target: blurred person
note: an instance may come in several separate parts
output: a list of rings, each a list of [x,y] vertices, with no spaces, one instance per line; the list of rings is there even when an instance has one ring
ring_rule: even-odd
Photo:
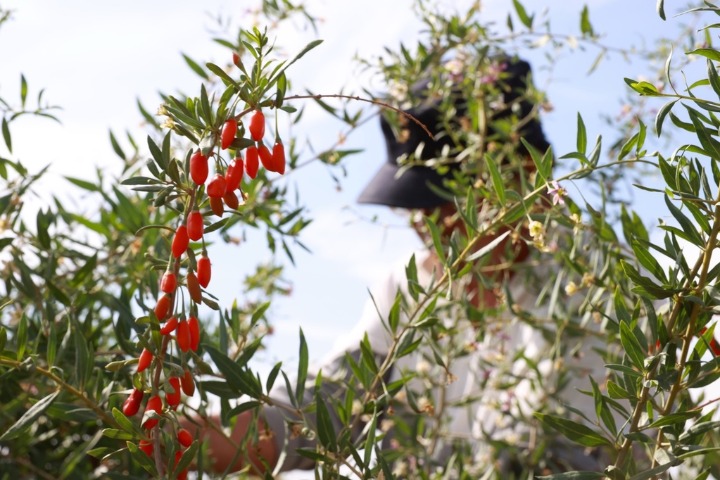
[[[385,387],[407,380],[404,386],[384,400],[382,447],[400,477],[419,478],[418,471],[432,472],[437,468],[454,468],[479,476],[490,469],[503,477],[573,470],[603,470],[601,451],[577,446],[545,430],[534,415],[536,411],[567,414],[581,423],[596,418],[593,397],[578,390],[590,390],[589,375],[602,384],[605,374],[599,339],[590,340],[598,349],[587,348],[572,302],[549,302],[546,287],[559,268],[549,250],[563,247],[561,230],[555,247],[552,233],[530,215],[544,212],[554,201],[541,195],[521,218],[485,232],[474,248],[488,253],[470,262],[469,273],[453,280],[447,302],[439,301],[434,327],[414,330],[413,342],[424,336],[423,342],[413,353],[396,358],[382,380]],[[323,377],[320,395],[326,402],[343,401],[347,388],[356,388],[356,402],[363,399],[361,385],[355,385],[348,359],[361,363],[360,343],[366,338],[379,366],[398,346],[387,320],[394,309],[400,309],[400,327],[407,324],[419,291],[430,288],[442,277],[445,267],[435,248],[428,221],[436,225],[446,248],[459,250],[472,236],[457,206],[463,208],[464,192],[490,182],[483,154],[491,152],[510,188],[523,191],[536,168],[521,138],[542,156],[550,147],[543,132],[532,90],[531,68],[526,61],[502,55],[484,58],[477,70],[452,64],[444,71],[411,87],[405,113],[381,116],[381,126],[387,150],[387,160],[359,196],[359,203],[382,205],[409,212],[412,225],[428,248],[415,254],[409,268],[407,261],[390,272],[385,281],[375,287],[354,329],[317,366]],[[271,470],[281,461],[280,471],[314,468],[314,460],[298,453],[299,449],[315,449],[316,439],[303,433],[304,419],[292,413],[290,392],[277,386],[270,395],[276,404],[264,407],[257,423],[248,411],[240,415],[232,435],[235,442],[250,447],[240,455],[221,435],[208,429],[213,459],[219,471],[235,461],[234,469],[251,462],[256,472]],[[497,216],[499,209],[480,197],[471,212],[477,213],[480,232]],[[482,98],[467,99],[460,86],[467,81],[482,84]],[[316,396],[314,378],[309,378],[303,404],[310,404]],[[416,270],[418,289],[408,285],[407,268]],[[243,443],[248,429],[257,430],[256,442]],[[352,435],[360,435],[365,422],[355,422]],[[335,433],[343,426],[333,414]],[[354,414],[361,414],[365,404],[355,405]],[[315,416],[305,413],[312,427]],[[429,137],[423,126],[433,131]]]

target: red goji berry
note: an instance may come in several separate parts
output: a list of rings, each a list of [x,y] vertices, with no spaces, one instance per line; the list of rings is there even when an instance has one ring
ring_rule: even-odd
[[[256,110],[251,116],[248,128],[252,138],[256,141],[261,141],[264,135],[265,129],[265,119],[264,115],[261,110]]]
[[[242,157],[238,156],[234,159],[233,163],[229,164],[226,170],[225,177],[226,186],[225,193],[232,192],[238,188],[241,182],[244,171],[244,165]]]
[[[168,382],[174,391],[172,392],[166,390],[166,394],[165,396],[166,402],[170,407],[174,409],[180,404],[181,398],[181,394],[180,379],[177,377],[169,377]]]
[[[219,198],[223,196],[225,192],[226,188],[226,181],[224,176],[218,173],[213,176],[213,177],[207,186],[206,192],[209,197]]]
[[[235,193],[233,192],[225,192],[227,193],[223,196],[223,200],[228,207],[232,210],[236,210],[237,209],[239,205],[239,201]]]
[[[163,407],[162,400],[159,396],[155,395],[150,398],[147,403],[145,411],[145,415],[147,415],[151,412],[157,413],[158,415],[162,414],[162,409]],[[148,418],[141,426],[146,429],[151,429],[157,425],[159,421],[157,418]]]
[[[154,450],[154,446],[152,441],[145,440],[141,440],[138,444],[138,448],[146,454],[147,456],[152,457]]]
[[[224,208],[222,198],[214,197],[210,197],[210,206],[213,213],[217,216],[222,217],[224,212]]]
[[[185,369],[183,375],[181,378],[181,386],[183,393],[190,397],[194,396],[195,388],[195,383],[192,374],[189,369]]]
[[[239,67],[240,67],[240,57],[238,53],[234,52],[233,51],[232,58],[233,64],[234,64]]]
[[[209,172],[208,158],[202,154],[201,150],[199,149],[190,157],[190,174],[192,181],[198,185],[204,184],[208,176]]]
[[[253,179],[256,177],[258,171],[259,165],[259,154],[258,150],[256,146],[251,146],[246,149],[245,166],[245,170],[249,177]]]
[[[160,289],[164,292],[169,294],[175,291],[177,284],[176,275],[170,271],[166,271],[162,277],[161,282]]]
[[[204,231],[204,226],[202,214],[199,210],[193,210],[188,216],[187,221],[187,225],[188,235],[190,239],[196,241],[201,239],[203,235]]]
[[[128,417],[134,416],[138,411],[144,395],[143,391],[138,389],[134,389],[123,404],[122,410],[124,415]]]
[[[161,321],[165,319],[170,312],[170,308],[171,306],[170,302],[171,298],[169,295],[165,294],[159,299],[155,308],[154,312],[158,320]]]
[[[222,130],[221,137],[221,148],[224,150],[228,148],[232,143],[235,138],[235,135],[237,131],[238,123],[234,117],[230,117],[225,123]]]
[[[285,171],[286,162],[285,155],[284,147],[283,143],[278,141],[274,144],[272,152],[272,162],[274,171],[282,175]]]
[[[181,225],[177,227],[173,240],[171,248],[172,252],[174,258],[179,258],[187,250],[189,243],[188,231],[186,225]]]
[[[189,271],[186,278],[186,283],[189,295],[194,302],[198,304],[202,302],[202,293],[200,285],[198,281],[197,277],[193,271]]]
[[[191,316],[188,320],[188,324],[190,336],[190,350],[197,351],[200,341],[200,329],[199,320],[195,316]]]
[[[139,357],[139,360],[137,366],[137,373],[144,371],[148,367],[149,367],[152,361],[153,357],[153,353],[147,349],[143,349]]]
[[[167,320],[167,322],[160,329],[160,333],[163,335],[168,335],[175,331],[176,327],[177,327],[178,321],[177,317],[174,317],[174,316]]]
[[[188,323],[184,318],[178,324],[176,331],[176,340],[178,347],[182,352],[186,352],[190,349],[191,341]]]
[[[272,162],[273,160],[271,152],[265,144],[261,143],[258,147],[258,152],[260,160],[264,168],[268,171],[274,171]]]
[[[181,429],[178,431],[177,438],[178,440],[181,445],[186,448],[190,446],[191,445],[193,441],[193,437],[189,431],[185,429]]]
[[[207,288],[210,282],[211,278],[211,263],[209,258],[203,255],[197,261],[197,278],[199,283],[203,288]]]

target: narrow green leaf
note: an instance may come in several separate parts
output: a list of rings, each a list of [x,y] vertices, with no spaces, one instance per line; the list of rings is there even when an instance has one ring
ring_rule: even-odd
[[[6,118],[3,118],[2,123],[2,134],[6,145],[8,149],[8,151],[12,153],[12,146],[11,135],[9,130],[9,126]]]
[[[28,340],[28,318],[25,313],[23,313],[20,320],[16,334],[17,361],[20,361],[24,359],[24,355],[26,348]]]
[[[22,73],[21,75],[20,95],[21,101],[21,105],[23,109],[24,109],[28,92],[28,85],[26,79]]]
[[[584,6],[581,12],[580,29],[583,35],[592,36],[594,35],[594,31],[590,22],[588,5],[584,5]]]
[[[698,411],[685,411],[668,414],[662,417],[648,425],[644,428],[653,429],[666,426],[673,425],[679,423],[683,423],[688,419],[696,417],[700,412]]]
[[[581,445],[590,447],[599,446],[613,446],[612,442],[590,428],[584,425],[564,418],[538,412],[533,415],[547,426],[563,434],[568,439]]]
[[[656,10],[659,16],[662,20],[666,20],[666,17],[664,9],[664,0],[657,0],[656,6]]]
[[[519,0],[513,0],[513,4],[518,17],[523,25],[529,29],[532,29],[533,16],[529,16],[524,6],[520,2]]]
[[[666,194],[665,197],[665,202],[670,212],[678,222],[685,237],[691,240],[692,243],[700,247],[703,245],[703,241],[698,232],[694,223],[686,216],[674,204]],[[716,157],[720,159],[720,156]]]
[[[574,471],[568,472],[544,476],[534,477],[538,479],[549,480],[592,480],[603,479],[607,478],[605,474],[596,472],[586,471]]]
[[[109,133],[111,145],[114,151],[122,160],[126,160],[126,156],[113,133],[112,130],[109,130]]]
[[[201,66],[188,56],[186,54],[182,54],[183,58],[191,69],[203,79],[208,80],[209,78],[207,74]]]
[[[8,428],[8,430],[0,436],[0,441],[5,441],[10,440],[18,436],[32,424],[38,417],[44,413],[46,409],[50,406],[59,394],[61,391],[57,391],[40,400],[37,402],[24,413],[18,421]]]
[[[228,357],[223,353],[209,345],[204,345],[205,350],[210,356],[217,367],[224,376],[227,381],[228,385],[238,393],[246,394],[255,399],[259,398],[262,393],[260,388],[256,383],[256,379],[251,373],[247,373],[243,368]]]
[[[296,383],[296,397],[301,405],[302,405],[306,379],[308,372],[308,349],[302,328],[300,328],[299,334],[300,338],[299,355],[298,371]]]
[[[663,124],[666,116],[672,109],[677,101],[676,99],[672,101],[667,103],[660,108],[655,118],[655,127],[658,138],[661,134]]]
[[[488,254],[500,244],[510,233],[510,231],[506,231],[494,239],[489,243],[466,258],[468,262],[476,260]]]
[[[701,48],[690,51],[686,52],[686,55],[699,55],[707,58],[714,61],[720,61],[720,52],[712,48]]]
[[[587,134],[585,124],[579,111],[577,114],[577,129],[576,148],[579,153],[586,154],[587,144]]]
[[[638,370],[643,371],[645,356],[640,343],[635,337],[633,330],[631,329],[626,321],[622,320],[620,323],[620,339],[625,351],[631,362]]]
[[[497,164],[494,160],[490,155],[486,154],[484,158],[490,172],[493,185],[495,191],[502,206],[506,203],[506,195],[505,190],[504,183]]]
[[[332,452],[337,450],[336,436],[328,409],[320,393],[320,389],[317,389],[315,396],[317,420],[317,431],[319,443]]]

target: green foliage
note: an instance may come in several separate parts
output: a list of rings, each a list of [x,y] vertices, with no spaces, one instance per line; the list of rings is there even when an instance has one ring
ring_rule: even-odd
[[[288,60],[277,60],[268,31],[255,27],[217,42],[239,57],[232,68],[183,56],[186,65],[203,80],[197,96],[162,95],[163,126],[138,105],[150,128],[147,144],[150,158],[143,158],[131,133],[126,142],[110,131],[110,144],[123,165],[121,178],[66,179],[82,196],[85,210],[69,209],[59,198],[31,212],[25,202],[45,172],[30,172],[17,160],[0,158],[0,280],[0,470],[10,478],[174,477],[194,462],[200,470],[213,462],[199,439],[183,450],[175,440],[184,420],[211,417],[210,404],[219,405],[222,427],[256,419],[267,405],[282,411],[291,436],[315,441],[297,451],[325,478],[344,478],[348,470],[358,478],[491,478],[509,474],[559,479],[652,478],[677,467],[697,478],[720,474],[716,400],[693,394],[720,379],[720,348],[714,339],[718,267],[711,258],[720,234],[720,174],[718,50],[710,43],[687,51],[683,65],[701,57],[704,72],[677,91],[679,71],[668,56],[663,71],[669,90],[651,81],[625,78],[639,117],[605,153],[601,137],[591,143],[581,111],[577,113],[575,150],[558,157],[576,162],[571,172],[553,172],[554,150],[540,151],[522,136],[520,127],[538,114],[518,115],[518,100],[506,116],[495,116],[490,106],[501,94],[495,82],[477,81],[503,70],[500,53],[514,53],[514,42],[534,38],[544,19],[515,0],[506,21],[510,37],[500,36],[482,21],[479,3],[462,14],[443,14],[428,0],[415,3],[428,35],[416,45],[388,48],[381,62],[362,61],[395,87],[412,85],[419,77],[428,78],[428,93],[442,105],[450,149],[429,162],[441,172],[457,171],[448,184],[459,227],[450,235],[436,212],[416,224],[439,263],[432,282],[423,278],[421,259],[413,257],[405,268],[406,281],[389,306],[376,305],[390,342],[380,349],[367,334],[334,372],[311,372],[307,341],[300,330],[297,374],[292,382],[280,362],[262,379],[250,362],[263,345],[263,331],[273,296],[287,293],[280,266],[264,262],[246,280],[245,289],[258,295],[227,307],[205,288],[199,301],[171,298],[183,320],[205,304],[219,320],[213,330],[206,321],[197,352],[170,349],[171,337],[162,335],[156,309],[163,272],[183,273],[180,290],[189,292],[186,273],[198,271],[198,258],[212,254],[214,245],[203,236],[177,258],[170,253],[174,230],[196,209],[211,217],[206,185],[195,185],[189,174],[192,155],[198,151],[212,157],[218,174],[255,142],[250,137],[247,116],[258,109],[302,122],[302,111],[292,105],[310,99],[353,131],[367,114],[352,101],[381,106],[398,135],[409,120],[400,110],[420,98],[409,88],[376,99],[340,94],[293,94],[287,69],[321,42],[313,41]],[[287,187],[262,170],[241,186],[242,202],[206,224],[204,233],[229,241],[238,230],[263,229],[268,248],[291,259],[309,219],[301,203],[291,205]],[[449,395],[458,370],[471,357],[479,389],[492,399],[481,410],[498,425],[512,425],[513,435],[478,434],[474,445],[452,437],[447,425],[485,398]],[[640,216],[613,197],[618,181],[635,167],[641,176],[656,173],[663,183],[657,189],[638,183],[665,205],[672,223],[661,224],[662,238],[651,237]],[[168,399],[171,377],[194,376],[200,406],[124,415],[123,403],[133,389]],[[534,296],[529,304],[493,272],[496,251],[517,246],[537,272],[513,271],[530,279]],[[12,122],[22,114],[56,118],[39,93],[35,110],[26,108],[30,90],[22,75],[19,107],[1,99],[3,144],[12,157]],[[579,10],[579,41],[604,51],[587,5]],[[314,24],[314,18],[296,4],[265,1],[262,10],[273,19],[299,13]],[[591,182],[599,193],[581,206],[569,198],[563,184]],[[339,167],[357,150],[330,148],[312,158]],[[241,123],[227,152],[217,148],[223,125],[231,116]],[[652,149],[647,127],[651,120],[656,134],[680,145],[668,155]],[[469,285],[493,293],[496,304],[481,304],[466,295]],[[526,331],[534,341],[519,348],[506,348],[504,337]],[[460,63],[461,76],[450,93],[444,84],[451,60]],[[262,441],[261,422],[249,422],[243,441]],[[144,348],[155,355],[147,373],[137,372],[138,357]],[[599,376],[573,367],[582,357],[595,358]],[[597,470],[572,471],[589,448]],[[702,20],[719,8],[708,2],[687,12]],[[544,95],[529,84],[521,97],[541,104]],[[569,390],[583,394],[577,404],[567,404],[562,394]],[[453,95],[469,99],[461,116],[454,107]],[[663,101],[652,115],[641,115],[647,101]],[[160,419],[161,428],[143,429],[143,417]],[[156,453],[146,456],[139,441],[151,441]],[[290,149],[289,169],[298,168],[298,153]],[[382,448],[391,422],[393,449]],[[247,450],[235,444],[236,458],[248,461]],[[688,244],[700,252],[696,260],[684,255]],[[568,39],[549,30],[547,34],[557,45]],[[286,389],[286,400],[273,398],[277,386]],[[665,20],[665,4],[659,0],[656,13]],[[424,162],[411,154],[407,168]],[[329,99],[346,102],[342,108],[329,104]],[[547,347],[533,352],[535,340]],[[707,33],[720,28],[708,22]]]

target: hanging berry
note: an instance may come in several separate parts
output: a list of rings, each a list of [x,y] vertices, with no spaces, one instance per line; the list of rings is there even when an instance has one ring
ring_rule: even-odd
[[[257,147],[253,145],[247,148],[246,152],[245,165],[245,170],[248,176],[253,179],[256,177],[258,171],[259,165],[259,155]]]
[[[233,117],[232,117],[226,121],[223,127],[221,134],[221,148],[224,150],[228,148],[232,143],[235,138],[238,126],[237,120]]]
[[[188,215],[187,224],[188,235],[191,240],[197,241],[201,239],[203,235],[204,231],[204,226],[202,214],[199,210],[194,210]]]
[[[272,170],[282,175],[285,173],[286,161],[285,155],[284,146],[282,142],[278,140],[273,146],[272,155],[272,162],[274,170]]]
[[[147,349],[143,349],[139,357],[137,368],[137,372],[139,373],[143,371],[149,367],[153,359],[153,353]]]
[[[249,128],[250,133],[253,140],[257,141],[261,141],[264,135],[265,129],[265,119],[264,115],[261,110],[256,110],[252,115],[250,119]]]
[[[211,276],[211,264],[210,260],[207,256],[203,255],[197,260],[197,278],[199,283],[203,288],[207,288],[210,282]]]
[[[177,227],[173,240],[171,248],[172,252],[174,258],[179,258],[187,249],[189,244],[189,240],[187,228],[184,224]]]
[[[209,173],[208,158],[202,154],[201,150],[199,149],[190,157],[190,176],[194,183],[201,185],[205,183]]]

